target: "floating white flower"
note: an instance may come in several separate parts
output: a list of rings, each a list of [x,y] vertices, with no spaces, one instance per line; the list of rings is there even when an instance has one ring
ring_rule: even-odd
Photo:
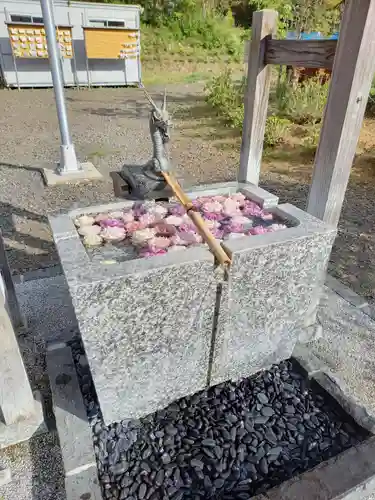
[[[102,231],[100,235],[105,241],[120,241],[124,239],[126,235],[126,233],[125,229],[118,227],[105,227]]]
[[[83,238],[83,242],[85,246],[89,246],[88,247],[101,245],[103,240],[102,239],[98,234],[88,234]]]
[[[140,229],[133,232],[131,238],[132,244],[136,246],[143,246],[151,239],[155,236],[155,230],[151,228],[146,228],[144,229]]]
[[[80,227],[89,225],[93,225],[95,221],[94,217],[85,215],[83,215],[75,219],[74,224],[75,222],[76,227]]]
[[[79,228],[78,229],[78,233],[82,236],[98,235],[99,234],[101,230],[100,226],[96,225],[88,225],[86,226],[82,226]]]

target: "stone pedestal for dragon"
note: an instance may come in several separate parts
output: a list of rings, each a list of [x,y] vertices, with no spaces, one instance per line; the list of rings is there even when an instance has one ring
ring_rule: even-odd
[[[144,165],[134,166],[124,166],[120,174],[129,187],[129,194],[135,198],[144,199],[151,196],[154,197],[167,188],[167,184],[161,172],[169,172],[171,168],[166,149],[166,144],[170,138],[170,132],[171,122],[169,114],[166,108],[166,94],[165,92],[161,109],[156,105],[144,88],[146,97],[152,106],[149,123],[150,133],[153,146],[153,158]]]

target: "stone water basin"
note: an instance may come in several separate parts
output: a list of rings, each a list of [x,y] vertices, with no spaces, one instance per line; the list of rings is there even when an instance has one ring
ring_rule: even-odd
[[[116,245],[101,244],[95,252],[92,247],[86,248],[74,224],[81,226],[80,217],[106,216],[115,212],[127,213],[136,208],[132,201],[78,209],[50,219],[54,238],[69,288],[104,420],[108,422],[142,416],[166,406],[172,401],[230,379],[237,380],[289,357],[298,339],[309,340],[314,333],[315,317],[335,230],[291,205],[278,205],[278,198],[254,185],[231,182],[198,187],[188,194],[193,199],[204,199],[202,205],[220,201],[211,197],[235,200],[236,196],[249,201],[253,210],[257,207],[258,215],[250,215],[248,227],[233,227],[233,217],[227,214],[233,229],[223,236],[222,244],[233,261],[227,277],[216,268],[214,257],[206,246],[197,241],[182,246],[183,250],[136,258],[139,246],[122,240]],[[168,211],[177,205],[169,205],[163,217],[184,217]],[[262,226],[262,234],[244,234]],[[215,206],[209,206],[205,215],[215,213]],[[283,226],[275,231],[268,228],[281,222]],[[122,257],[130,247],[133,256]],[[136,223],[144,213],[135,216]],[[167,208],[158,202],[155,206]],[[97,221],[99,232],[103,229]]]

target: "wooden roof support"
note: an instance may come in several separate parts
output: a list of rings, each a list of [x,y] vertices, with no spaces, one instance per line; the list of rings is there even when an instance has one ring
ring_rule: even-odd
[[[330,224],[337,225],[339,220],[343,202],[358,141],[370,89],[375,70],[375,0],[347,0],[335,57],[330,87],[320,139],[315,160],[313,178],[308,201],[308,212]]]
[[[253,13],[252,36],[250,47],[248,62],[247,85],[245,93],[244,112],[244,118],[239,171],[238,178],[240,182],[250,182],[258,185],[262,155],[264,136],[268,105],[271,77],[271,66],[265,65],[265,56],[267,39],[271,38],[276,33],[278,15],[276,11],[270,10],[264,10]]]

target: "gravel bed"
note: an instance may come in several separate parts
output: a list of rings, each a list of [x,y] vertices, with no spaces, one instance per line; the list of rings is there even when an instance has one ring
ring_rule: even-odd
[[[72,348],[93,434],[93,440],[104,499],[109,500],[139,500],[148,499],[197,500],[201,499],[246,500],[336,455],[366,438],[369,434],[357,426],[353,420],[345,414],[335,401],[318,386],[307,379],[295,361],[288,360],[238,383],[228,382],[174,402],[166,408],[139,420],[125,420],[106,426],[101,418],[86,359],[79,341],[73,341]]]

